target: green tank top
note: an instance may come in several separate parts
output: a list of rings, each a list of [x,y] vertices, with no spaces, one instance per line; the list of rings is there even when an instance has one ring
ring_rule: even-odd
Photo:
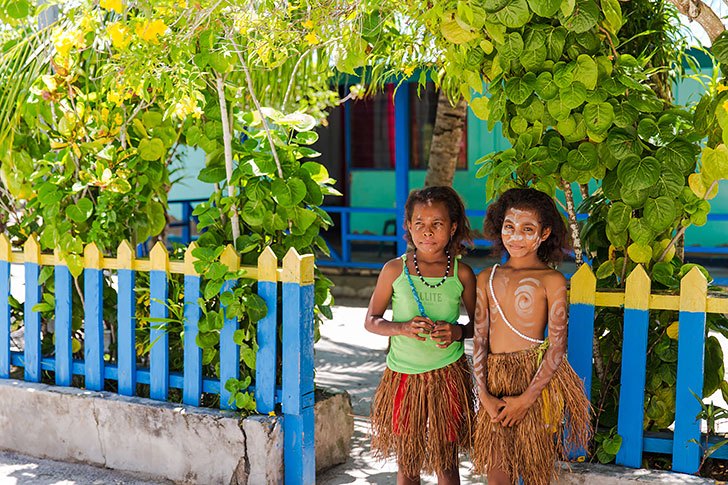
[[[463,342],[455,342],[446,348],[439,348],[429,335],[423,335],[427,339],[423,341],[403,336],[394,336],[390,338],[390,347],[387,357],[387,367],[393,371],[408,374],[417,374],[445,367],[457,361],[464,353]],[[412,275],[412,280],[428,317],[435,322],[439,320],[456,323],[460,314],[460,304],[463,287],[457,276],[458,272],[458,259],[455,258],[453,277],[448,277],[442,285],[436,288],[430,288],[423,284],[417,275]],[[392,306],[392,322],[405,322],[420,314],[418,307],[407,278],[403,271],[393,283]],[[428,283],[435,284],[440,281],[441,277],[425,277]]]

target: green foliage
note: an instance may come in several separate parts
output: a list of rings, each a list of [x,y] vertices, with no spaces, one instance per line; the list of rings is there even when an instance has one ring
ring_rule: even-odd
[[[215,366],[219,360],[218,349],[219,335],[225,317],[237,319],[240,327],[235,334],[235,343],[241,347],[242,383],[231,381],[232,402],[242,410],[254,409],[254,403],[246,392],[255,364],[257,348],[255,323],[266,314],[265,304],[255,292],[254,281],[246,279],[244,270],[232,271],[221,261],[225,245],[233,243],[242,257],[242,264],[255,266],[263,248],[270,247],[281,261],[291,247],[302,254],[329,250],[318,232],[333,224],[328,215],[317,207],[326,195],[336,194],[326,168],[321,164],[305,160],[319,155],[307,146],[317,141],[316,133],[309,131],[312,125],[304,116],[285,116],[272,110],[266,110],[271,116],[273,144],[283,169],[283,178],[279,178],[275,161],[265,131],[250,126],[257,124],[252,113],[239,112],[235,117],[245,123],[235,128],[245,134],[245,142],[234,141],[235,164],[230,183],[234,188],[234,196],[228,195],[223,166],[219,173],[220,190],[214,192],[209,201],[196,207],[193,214],[199,218],[198,229],[204,231],[193,254],[197,259],[195,268],[204,278],[202,306],[204,314],[199,323],[198,345],[203,349],[203,363]],[[333,283],[318,272],[315,283],[316,328],[322,317],[331,317],[329,288]],[[241,237],[231,241],[233,214],[241,207]],[[219,158],[208,158],[208,165],[200,178],[206,177],[224,161]],[[204,133],[207,123],[215,123],[215,118],[202,118],[195,126]],[[221,292],[225,281],[239,280],[233,289]]]
[[[622,437],[616,433],[616,427],[614,427],[607,432],[603,431],[596,432],[595,436],[596,448],[595,455],[600,463],[608,463],[614,460],[622,444]]]
[[[10,232],[14,244],[21,245],[33,231],[39,234],[43,250],[57,249],[75,277],[74,308],[81,309],[83,248],[92,241],[105,253],[113,253],[124,238],[135,244],[162,235],[167,223],[167,193],[172,183],[179,146],[197,147],[206,153],[206,166],[199,178],[221,188],[195,210],[203,232],[194,255],[204,279],[199,344],[207,374],[219,374],[219,334],[225,317],[239,320],[234,342],[240,346],[241,380],[228,383],[237,407],[247,412],[256,408],[252,396],[246,391],[256,364],[255,323],[266,314],[265,304],[255,293],[255,282],[219,261],[225,245],[234,244],[245,265],[255,265],[261,250],[270,246],[280,259],[290,247],[303,254],[328,250],[318,232],[333,222],[320,208],[325,195],[337,194],[324,166],[309,160],[319,155],[309,147],[319,137],[311,130],[326,117],[325,109],[338,103],[338,94],[330,89],[334,63],[347,73],[360,66],[368,44],[359,34],[376,41],[381,27],[373,12],[367,12],[369,21],[361,25],[358,7],[292,5],[283,9],[270,2],[251,8],[227,2],[197,2],[185,9],[172,0],[143,4],[80,2],[61,5],[61,21],[36,33],[36,9],[21,0],[6,0],[0,21],[18,28],[1,33],[0,56],[0,175],[2,182],[0,204],[12,206],[5,213],[18,213],[17,221],[0,216],[0,224]],[[182,278],[173,275],[169,280],[168,319],[149,319],[149,289],[137,291],[137,358],[143,363],[152,345],[149,329],[158,326],[170,334],[170,368],[182,369]],[[315,286],[316,322],[331,314],[330,281],[318,273]],[[113,339],[116,334],[116,295],[109,277],[105,280],[104,322]],[[53,316],[53,281],[48,279],[38,309],[47,323]],[[74,311],[74,352],[83,351],[80,312]],[[52,352],[53,332],[44,331],[43,352]],[[261,124],[262,116],[272,125],[270,143]],[[140,272],[138,287],[148,288],[148,276]],[[238,216],[240,236],[233,240],[233,221]],[[251,111],[257,101],[280,110],[269,108]],[[237,286],[223,291],[224,283],[235,278]],[[13,309],[17,321],[22,322],[22,306]],[[184,250],[177,247],[172,257],[181,259]],[[231,158],[233,167],[227,171],[225,162]],[[105,357],[114,360],[114,350]]]
[[[472,71],[488,82],[488,96],[476,97],[473,112],[492,127],[499,126],[512,147],[479,159],[477,177],[485,179],[486,200],[512,187],[531,186],[555,196],[560,188],[572,203],[572,184],[577,183],[587,195],[576,211],[570,209],[574,232],[595,268],[600,288],[623,288],[627,276],[640,263],[650,272],[653,289],[677,290],[680,278],[695,265],[683,264],[675,247],[689,225],[704,225],[719,181],[728,177],[728,89],[721,84],[694,108],[672,105],[669,85],[682,70],[685,42],[674,26],[675,9],[664,2],[595,0],[488,1],[472,2],[451,0],[434,4],[426,15],[431,32],[443,53],[441,80],[450,97],[471,99]],[[604,463],[613,460],[622,442],[616,431],[623,314],[621,309],[599,309],[596,319],[596,373],[592,393],[597,419],[595,458]],[[674,421],[677,347],[677,313],[665,311],[649,314],[645,429],[664,430]],[[706,396],[725,385],[722,354],[713,337],[706,339]],[[588,214],[587,221],[577,225],[576,212]],[[716,42],[719,60],[723,47],[724,37]],[[714,327],[723,325],[717,316],[710,315]],[[475,4],[488,13],[479,18]],[[473,9],[469,16],[463,3]]]

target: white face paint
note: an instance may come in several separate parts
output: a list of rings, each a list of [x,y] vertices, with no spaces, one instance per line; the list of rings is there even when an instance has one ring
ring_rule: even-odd
[[[546,237],[542,237],[542,227],[538,215],[535,211],[524,209],[509,208],[505,214],[501,234],[503,244],[510,256],[524,256],[536,251],[542,241]]]

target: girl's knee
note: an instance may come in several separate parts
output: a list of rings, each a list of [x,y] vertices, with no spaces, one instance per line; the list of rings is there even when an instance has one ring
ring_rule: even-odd
[[[493,469],[488,472],[487,477],[487,481],[488,485],[512,485],[513,483],[508,474],[501,470],[497,469]]]
[[[421,481],[419,476],[410,476],[400,470],[397,475],[397,485],[420,485]]]
[[[438,480],[438,485],[460,485],[460,477],[459,470],[456,466],[455,468],[449,469],[437,474]]]

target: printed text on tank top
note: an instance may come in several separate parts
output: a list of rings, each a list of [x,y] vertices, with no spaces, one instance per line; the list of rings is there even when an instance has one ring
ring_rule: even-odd
[[[516,305],[522,314],[529,314],[533,311],[532,307],[536,290],[540,285],[539,281],[534,278],[524,278],[515,293],[516,299]],[[518,336],[525,340],[533,343],[540,344],[544,342],[544,340],[532,338],[522,333],[512,325],[506,317],[495,294],[493,286],[493,280],[496,269],[499,265],[495,264],[492,269],[489,279],[489,289],[495,306],[499,315],[508,328]]]

